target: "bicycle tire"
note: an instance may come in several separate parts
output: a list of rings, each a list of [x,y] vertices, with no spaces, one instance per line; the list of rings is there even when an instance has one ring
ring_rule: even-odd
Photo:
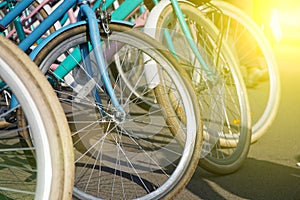
[[[234,5],[224,1],[214,0],[209,2],[222,12],[210,12],[211,7],[201,6],[199,8],[216,26],[220,28],[221,26],[225,36],[224,38],[228,43],[232,45],[232,51],[236,52],[236,56],[242,69],[244,79],[247,90],[250,106],[252,120],[252,137],[251,142],[254,143],[265,134],[272,124],[277,114],[280,100],[280,79],[277,65],[275,57],[269,42],[263,32],[253,20],[245,13]],[[222,21],[220,21],[220,15],[222,15]]]
[[[192,77],[197,77],[193,80],[193,84],[197,91],[199,102],[202,112],[205,136],[199,165],[208,171],[218,174],[228,174],[234,172],[240,168],[247,156],[250,145],[251,127],[249,105],[242,79],[237,63],[226,43],[221,40],[221,48],[217,46],[220,41],[220,35],[214,24],[207,20],[201,12],[190,3],[183,1],[178,2],[187,23],[190,29],[194,28],[193,33],[199,45],[198,48],[207,63],[211,64],[210,69],[211,75],[204,70],[199,69],[200,64],[195,62],[196,58],[191,50],[187,50],[188,43],[182,33],[172,6],[169,1],[161,1],[150,13],[149,17],[145,26],[146,31],[152,27],[156,27],[156,30],[148,33],[162,43],[168,45],[164,39],[164,30],[172,30],[170,35],[174,36],[174,41],[178,42],[174,44],[176,55],[181,63],[183,68],[190,72]],[[209,78],[209,76],[213,75],[217,83],[210,82]],[[220,48],[220,55],[216,54],[219,50],[214,47]],[[194,70],[198,66],[198,73]],[[221,59],[216,60],[217,56]]]
[[[1,92],[1,125],[5,124],[1,128],[1,160],[0,195],[2,199],[70,199],[72,194],[74,170],[74,159],[70,134],[67,122],[61,106],[52,88],[38,68],[29,58],[29,57],[10,41],[2,36],[0,38],[0,71],[2,87]],[[15,109],[10,110],[5,108],[6,104],[3,104],[4,90],[11,92],[15,95],[19,103],[18,109],[22,109],[27,123],[25,127],[18,127],[17,117],[11,118],[11,115],[14,115]],[[28,140],[33,141],[34,147],[30,147],[24,148],[18,145],[19,140]],[[36,153],[31,156],[36,158],[35,165],[26,163],[28,154],[26,151],[32,151]],[[21,138],[18,133],[21,129],[27,129],[30,134],[30,138]],[[9,123],[4,120],[10,119]]]
[[[81,68],[73,72],[71,76],[76,81],[71,83],[59,78],[57,83],[63,82],[66,86],[57,87],[56,91],[60,97],[62,104],[72,100],[72,110],[65,109],[73,135],[73,140],[77,155],[76,160],[77,171],[75,175],[75,181],[74,196],[82,199],[125,198],[151,199],[170,198],[177,194],[188,182],[196,168],[201,150],[202,130],[200,114],[195,94],[191,85],[185,80],[184,71],[180,70],[177,63],[158,42],[131,27],[115,24],[109,24],[110,34],[102,33],[103,45],[113,49],[121,43],[121,49],[116,48],[118,53],[114,53],[114,57],[106,55],[109,70],[117,58],[124,62],[124,67],[119,71],[120,76],[116,78],[110,70],[109,74],[118,98],[123,97],[122,105],[125,109],[128,116],[135,114],[135,118],[144,121],[145,125],[138,124],[136,120],[132,121],[134,125],[127,121],[118,122],[106,115],[98,117],[101,113],[98,108],[94,108],[95,101],[92,94],[91,100],[83,101],[81,105],[86,105],[85,109],[81,110],[81,114],[77,115],[79,104],[75,101],[77,97],[74,84],[87,84],[83,77],[93,77],[94,83],[103,103],[99,106],[103,112],[110,113],[110,104],[102,88],[100,79],[97,75],[97,67],[91,66],[92,73],[85,75],[86,71]],[[179,103],[182,107],[186,118],[186,122],[179,121],[180,125],[186,129],[186,140],[183,148],[175,133],[175,138],[169,127],[174,121],[178,122],[178,116],[170,106],[172,104],[168,95],[171,91],[165,92],[167,87],[159,87],[160,84],[152,89],[145,85],[145,71],[140,75],[140,80],[131,83],[137,91],[144,87],[144,94],[155,94],[160,102],[175,116],[171,119],[168,112],[163,112],[158,116],[153,113],[161,112],[161,108],[153,106],[150,110],[141,108],[138,103],[144,98],[133,100],[124,90],[129,90],[128,85],[121,82],[125,80],[121,75],[126,75],[126,80],[131,81],[130,75],[136,67],[145,68],[146,64],[135,66],[135,60],[145,55],[149,55],[147,64],[155,61],[160,64],[158,68],[164,73],[164,82],[174,85],[174,94],[178,95]],[[57,59],[67,51],[87,42],[87,26],[84,24],[70,29],[56,37],[39,52],[34,60],[44,73],[50,75],[51,78],[56,77],[50,69],[51,64],[58,63]],[[111,153],[98,148],[93,142],[98,142],[97,135],[103,136],[101,132],[111,132],[106,140],[103,139],[103,149],[111,141]],[[96,134],[88,130],[80,134],[80,130],[84,130],[94,122],[94,118],[87,115],[87,113],[95,113],[96,122],[101,125]],[[89,165],[92,169],[96,169],[98,178],[95,183],[83,182],[88,179],[93,179],[92,172],[86,170]],[[62,96],[67,92],[61,87],[67,87],[72,91],[69,99]],[[90,120],[91,124],[87,123],[82,126],[78,123]],[[124,131],[118,137],[114,134],[119,130]],[[116,157],[115,149],[121,153],[120,157]],[[114,137],[119,139],[120,144],[115,144]],[[114,188],[112,183],[108,180],[117,180]],[[124,153],[128,153],[126,161],[122,157]],[[146,121],[146,114],[150,117],[152,121]],[[95,185],[90,188],[88,184],[99,184],[97,188]],[[87,177],[81,176],[85,173],[92,173]],[[125,62],[129,63],[130,68],[126,69]],[[85,155],[88,163],[82,163]],[[175,149],[169,151],[170,146],[174,145]],[[142,131],[149,131],[149,137]],[[103,158],[101,165],[96,161],[101,159]],[[85,134],[88,135],[89,140],[85,139]],[[113,161],[114,165],[110,164],[109,159]],[[132,53],[142,53],[137,56]],[[169,167],[170,172],[164,171]],[[140,112],[132,113],[136,109]],[[139,129],[134,131],[134,126]],[[119,125],[124,123],[123,128]],[[178,71],[184,75],[179,75]],[[174,169],[170,166],[174,164]],[[112,173],[108,174],[110,169]],[[107,181],[105,175],[109,178]],[[82,101],[83,98],[77,100]]]

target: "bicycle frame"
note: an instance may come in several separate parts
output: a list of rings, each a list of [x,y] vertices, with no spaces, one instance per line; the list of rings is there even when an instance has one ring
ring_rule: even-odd
[[[105,64],[102,49],[97,47],[101,47],[101,43],[100,36],[98,30],[98,22],[92,9],[87,5],[83,6],[84,0],[69,0],[67,1],[63,1],[32,33],[19,44],[19,47],[24,51],[28,50],[31,45],[35,43],[52,25],[62,17],[77,3],[80,5],[80,9],[83,15],[87,16],[87,22],[89,26],[92,40],[92,44],[93,48],[97,48],[96,52],[97,52],[96,60],[100,69],[101,76],[103,81],[112,100],[113,104],[118,110],[124,114],[124,112],[122,108],[119,104],[114,94],[113,89],[106,74],[105,69]],[[170,0],[174,10],[182,28],[184,34],[188,41],[190,47],[203,68],[206,72],[210,75],[208,66],[206,64],[197,48],[196,44],[192,38],[192,35],[185,21],[177,0]],[[127,0],[122,3],[112,14],[112,19],[117,20],[122,20],[125,18],[143,2],[143,0]],[[34,0],[30,0],[26,1],[23,1],[16,5],[14,9],[7,14],[4,18],[0,20],[0,30],[7,26],[13,20],[21,14],[28,6],[34,2]],[[72,66],[67,71],[58,67],[54,72],[59,78],[63,78],[69,71],[73,69]],[[168,31],[165,31],[164,34],[167,39],[169,48],[173,46]],[[102,9],[108,8],[115,0],[109,0],[104,2]],[[100,6],[102,0],[98,0],[93,4],[93,10]],[[54,36],[50,36],[49,40]],[[89,51],[85,49],[86,53]],[[80,23],[79,21],[74,24]]]
[[[170,2],[172,6],[176,16],[177,17],[184,35],[188,42],[189,46],[199,62],[201,66],[206,72],[213,82],[213,80],[214,80],[208,66],[201,55],[197,47],[197,45],[193,39],[191,32],[186,22],[185,23],[184,15],[181,10],[178,3],[178,0],[166,0],[165,3],[169,3]],[[128,0],[124,2],[123,2],[120,7],[117,8],[112,14],[112,18],[122,20],[128,16],[134,9],[142,3],[145,2],[142,0]],[[164,30],[164,35],[166,39],[167,43],[169,49],[176,58],[178,58],[174,48],[170,34],[168,30]],[[156,0],[153,0],[154,4],[156,5],[160,2]]]
[[[184,16],[184,15],[181,10],[178,3],[178,0],[169,0],[171,3],[176,15],[178,19],[182,30],[185,36],[192,51],[203,68],[211,78],[212,80],[211,74],[207,65],[200,53],[195,42],[194,41],[191,33],[188,26],[185,21]],[[127,0],[122,3],[112,14],[112,19],[122,20],[126,18],[131,12],[144,2],[143,0]],[[173,46],[170,34],[167,29],[164,31],[164,35],[166,38],[167,44],[169,48],[169,49],[173,54],[177,58],[176,53],[174,49],[173,50]],[[153,0],[154,4],[157,6],[158,2],[157,0]],[[109,7],[110,4],[105,5]],[[99,6],[99,3],[95,5]],[[109,1],[113,2],[113,0]],[[107,7],[102,7],[105,8]]]
[[[15,32],[17,32],[19,39],[22,40],[26,37],[25,34],[24,30],[23,32],[23,27],[21,21],[21,19],[18,15],[13,21],[15,28],[14,30],[10,31],[10,34],[9,32],[7,37],[8,37],[14,33]],[[10,10],[12,10],[16,2],[17,1],[11,0],[7,0],[2,2],[1,1],[0,8],[3,9],[6,7]]]
[[[115,106],[119,113],[116,114],[119,116],[125,116],[125,113],[122,107],[119,103],[117,99],[107,73],[106,70],[106,66],[101,45],[101,40],[98,25],[98,20],[94,12],[89,6],[90,0],[67,0],[57,7],[40,25],[19,44],[19,48],[26,52],[41,36],[73,6],[77,4],[80,8],[80,16],[86,17],[86,23],[88,24],[91,40],[92,46],[94,50],[96,61],[98,65],[103,82],[110,97],[114,106]],[[2,31],[17,17],[28,7],[32,4],[34,0],[28,0],[26,1],[22,1],[15,6],[9,13],[0,20],[0,30]],[[18,104],[16,100],[15,101],[13,97],[12,102],[10,107],[13,108]],[[83,51],[86,55],[88,52],[87,47],[83,47]],[[86,67],[92,69],[88,62]],[[83,23],[79,21],[74,24]],[[49,39],[54,38],[52,37],[48,37]],[[94,98],[98,99],[97,97]]]
[[[198,50],[197,46],[194,41],[191,33],[185,21],[184,16],[180,8],[177,0],[170,0],[173,8],[175,12],[180,24],[184,34],[185,35],[190,46],[193,52],[196,56],[201,65],[207,73],[208,71],[209,73],[209,68],[208,68],[199,51]],[[168,33],[165,32],[165,37],[169,38],[170,37]]]

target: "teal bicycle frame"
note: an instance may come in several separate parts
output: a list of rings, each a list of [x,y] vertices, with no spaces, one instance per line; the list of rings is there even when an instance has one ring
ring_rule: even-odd
[[[188,26],[185,21],[184,16],[184,15],[181,10],[178,3],[178,0],[170,0],[171,3],[175,13],[177,17],[183,32],[193,53],[194,53],[197,59],[203,68],[207,73],[209,75],[211,75],[209,68],[200,53],[198,49],[197,45],[194,41],[191,33]],[[145,1],[141,0],[125,0],[112,14],[112,19],[123,20],[135,9],[139,6]],[[168,30],[164,30],[164,35],[166,39],[167,43],[169,49],[175,57],[177,57],[176,53],[174,49],[170,34]],[[111,5],[114,1],[115,0],[110,0],[106,2],[108,3],[101,9],[104,9]],[[154,4],[157,6],[158,2],[157,0],[153,0]],[[99,3],[94,5],[99,7]],[[211,76],[210,77],[213,79]]]

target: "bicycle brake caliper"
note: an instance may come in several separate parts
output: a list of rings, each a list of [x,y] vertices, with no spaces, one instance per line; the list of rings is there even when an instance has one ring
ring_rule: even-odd
[[[102,27],[105,33],[108,34],[110,33],[110,30],[108,24],[110,23],[111,19],[111,13],[107,12],[107,11],[105,8],[104,10],[102,9],[103,5],[105,2],[105,0],[103,0],[100,5],[96,10],[96,15],[97,19],[99,19],[101,21]]]

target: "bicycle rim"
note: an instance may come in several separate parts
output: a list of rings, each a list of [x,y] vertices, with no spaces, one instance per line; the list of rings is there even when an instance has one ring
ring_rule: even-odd
[[[277,113],[280,99],[280,83],[279,74],[275,58],[269,43],[263,33],[250,17],[234,6],[226,2],[220,1],[211,1],[212,4],[222,11],[220,12],[214,10],[210,12],[212,8],[200,7],[199,8],[216,26],[223,30],[224,38],[231,46],[231,48],[238,60],[246,87],[250,105],[252,122],[252,137],[251,142],[257,141],[268,130],[275,118]]]
[[[130,199],[155,199],[173,195],[179,192],[190,178],[198,162],[200,149],[201,134],[196,134],[203,129],[198,124],[200,119],[189,93],[194,90],[185,86],[187,84],[164,56],[164,51],[159,52],[160,45],[152,46],[150,38],[143,35],[139,32],[133,31],[127,27],[110,24],[112,34],[108,35],[103,34],[103,47],[108,65],[109,73],[115,92],[120,103],[126,112],[126,120],[114,116],[115,109],[105,91],[95,64],[90,65],[91,74],[78,62],[71,75],[53,82],[59,85],[56,89],[62,103],[72,131],[76,159],[75,160],[76,170],[74,195],[80,198],[89,199],[123,198]],[[60,59],[70,55],[77,45],[86,43],[86,26],[82,26],[64,33],[65,38],[58,38],[51,48],[44,47],[45,52],[41,52],[41,56],[36,57],[43,72],[47,72],[51,81],[55,77],[49,68],[54,63],[62,63]],[[156,65],[160,75],[153,75],[160,78],[159,84],[163,86],[163,92],[156,90],[157,86],[146,85],[153,82],[154,77],[145,76],[147,70]],[[176,117],[171,119],[170,114],[162,111],[162,107],[153,99],[156,95],[160,95],[167,101],[163,106],[172,107],[168,110]],[[178,138],[183,135],[172,132],[170,128],[172,121],[177,121],[178,132],[184,133],[184,146]],[[183,109],[180,115],[175,112],[175,105]],[[83,94],[81,89],[90,87],[89,92]],[[101,100],[101,104],[94,101],[97,94]],[[147,109],[141,105],[151,101]],[[122,67],[116,67],[116,63],[121,63]],[[176,99],[171,99],[170,94],[175,95]],[[94,63],[92,53],[89,58]],[[178,119],[182,114],[185,120]]]
[[[1,135],[0,143],[1,147],[1,180],[0,193],[1,199],[52,199],[70,198],[73,180],[73,156],[70,133],[60,105],[48,82],[31,60],[20,50],[10,42],[0,38],[1,57],[0,61],[1,65]],[[19,106],[12,109],[6,109],[10,102],[11,92],[15,95],[19,102]],[[29,133],[26,136],[20,133]]]
[[[248,101],[245,95],[245,88],[242,82],[241,76],[238,70],[236,62],[225,42],[221,41],[220,36],[215,26],[203,16],[199,10],[187,3],[179,2],[180,7],[185,16],[185,19],[193,36],[193,40],[198,44],[198,48],[205,61],[209,67],[209,71],[202,69],[191,50],[187,49],[188,44],[182,33],[181,28],[173,11],[171,3],[162,10],[155,26],[168,29],[175,42],[174,47],[176,53],[184,69],[190,73],[199,99],[199,103],[202,110],[202,116],[204,127],[204,141],[202,149],[201,160],[198,164],[213,173],[224,174],[231,173],[239,169],[246,157],[249,149],[250,143],[249,144],[251,130]],[[165,29],[155,32],[155,38],[167,45],[164,35]]]

